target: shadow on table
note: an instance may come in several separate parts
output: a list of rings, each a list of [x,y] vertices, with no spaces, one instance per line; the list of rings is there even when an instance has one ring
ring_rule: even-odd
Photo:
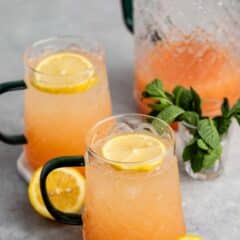
[[[18,234],[16,230],[16,237],[12,231],[9,232],[9,239],[34,239],[55,239],[60,238],[61,240],[82,239],[82,234],[80,226],[71,226],[58,223],[44,218],[37,214],[32,208],[25,194],[21,199],[20,199],[13,205],[8,208],[8,212],[9,226],[14,225],[14,229],[18,229]],[[20,238],[19,235],[23,235]]]

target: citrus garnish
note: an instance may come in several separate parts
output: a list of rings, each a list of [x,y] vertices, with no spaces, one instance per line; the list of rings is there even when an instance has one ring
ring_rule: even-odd
[[[50,173],[47,179],[47,189],[49,197],[51,201],[55,208],[59,209],[61,211],[71,213],[77,213],[82,207],[85,195],[85,179],[76,169],[72,168],[61,168],[56,170],[55,170]],[[42,168],[39,168],[34,174],[31,180],[28,190],[28,194],[30,202],[34,209],[41,215],[47,218],[53,219],[53,218],[48,211],[45,206],[41,196],[40,187],[40,175]]]
[[[161,165],[163,161],[163,155],[166,151],[166,147],[162,141],[158,138],[154,136],[143,133],[128,133],[116,136],[115,136],[107,140],[103,145],[101,149],[102,156],[108,160],[112,161],[111,164],[116,168],[122,170],[148,171],[153,169],[157,166]]]
[[[77,53],[69,52],[63,52],[59,53],[53,54],[44,58],[35,66],[35,70],[31,84],[36,88],[43,91],[51,93],[72,93],[80,91],[84,91],[91,87],[95,85],[97,81],[95,70],[92,63],[84,56]]]
[[[177,240],[202,240],[204,239],[200,237],[195,235],[186,235],[183,237],[181,237]]]

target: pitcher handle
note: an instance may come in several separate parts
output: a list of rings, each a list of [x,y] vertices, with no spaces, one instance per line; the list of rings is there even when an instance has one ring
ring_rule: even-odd
[[[132,33],[134,33],[134,29],[133,14],[133,0],[121,0],[122,11],[124,22],[128,30]]]
[[[0,94],[2,94],[10,91],[14,91],[23,90],[27,88],[27,87],[24,81],[23,80],[19,80],[17,81],[5,82],[0,84]],[[13,145],[26,144],[27,142],[26,138],[23,134],[19,135],[8,135],[0,131],[0,141],[1,141],[8,144]]]
[[[69,156],[67,157],[59,157],[49,161],[49,162],[45,164],[41,172],[40,179],[40,187],[43,200],[45,205],[49,212],[58,222],[71,225],[82,225],[83,221],[81,215],[69,213],[66,213],[62,212],[54,207],[50,200],[47,192],[46,181],[49,174],[49,173],[58,168],[65,167],[80,167],[85,166],[84,157],[82,156]]]

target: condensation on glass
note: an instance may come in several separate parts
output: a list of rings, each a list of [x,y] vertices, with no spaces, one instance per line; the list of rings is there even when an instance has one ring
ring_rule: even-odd
[[[141,93],[146,85],[155,78],[160,78],[164,83],[165,88],[170,91],[177,85],[191,86],[195,88],[203,98],[203,105],[204,113],[208,115],[215,115],[219,112],[219,108],[223,97],[228,97],[233,104],[239,96],[240,82],[240,45],[238,40],[240,39],[240,1],[236,0],[224,0],[220,1],[214,0],[188,0],[184,1],[174,0],[169,1],[161,0],[136,0],[134,3],[134,28],[136,52],[136,89],[135,94],[140,107],[143,112],[150,111],[141,100]]]

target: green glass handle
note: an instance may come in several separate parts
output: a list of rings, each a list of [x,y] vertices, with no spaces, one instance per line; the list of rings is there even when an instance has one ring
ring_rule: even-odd
[[[42,170],[40,177],[40,187],[43,200],[45,205],[49,212],[58,222],[71,225],[82,225],[83,221],[81,215],[69,213],[66,213],[62,212],[54,207],[51,202],[48,195],[46,185],[47,176],[48,176],[50,172],[58,168],[65,167],[78,167],[85,166],[84,157],[82,156],[71,156],[66,157],[59,157],[49,161],[49,162],[45,164]]]
[[[123,15],[124,22],[126,26],[131,33],[134,33],[134,29],[133,14],[133,0],[121,0],[122,11]]]
[[[23,80],[19,80],[17,81],[5,82],[0,84],[0,94],[2,94],[10,91],[14,91],[23,90],[27,88],[27,87],[24,81]],[[24,135],[9,135],[5,134],[0,131],[0,141],[1,141],[8,144],[13,145],[26,144],[27,142],[27,141]]]
[[[133,17],[134,9],[133,0],[121,0],[122,11],[124,22],[128,30],[132,33],[134,33],[134,21]],[[162,40],[162,38],[159,34],[157,30],[154,30],[151,35],[151,39],[153,43],[157,42]],[[138,0],[134,0],[136,1]]]

